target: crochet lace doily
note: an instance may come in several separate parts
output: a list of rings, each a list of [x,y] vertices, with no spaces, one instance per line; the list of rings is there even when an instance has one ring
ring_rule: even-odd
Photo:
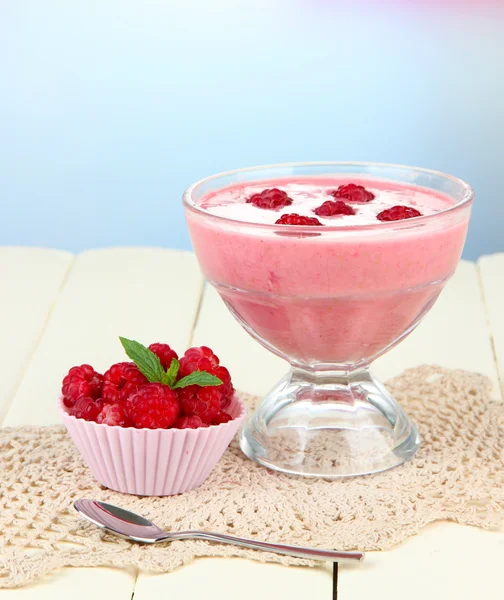
[[[385,550],[405,540],[433,521],[446,520],[486,528],[497,527],[504,519],[504,406],[490,399],[490,382],[486,377],[461,371],[450,371],[435,367],[421,367],[407,371],[387,385],[419,427],[423,445],[415,457],[402,466],[377,475],[332,481],[291,477],[269,471],[245,458],[234,441],[205,483],[199,489],[175,497],[143,498],[111,492],[97,484],[62,426],[0,429],[0,587],[18,587],[62,566],[136,566],[149,572],[167,572],[200,556],[237,556],[286,564],[314,564],[308,561],[200,541],[180,541],[147,547],[116,538],[80,518],[71,505],[80,497],[96,498],[137,512],[169,530],[204,529],[271,541],[334,549]]]

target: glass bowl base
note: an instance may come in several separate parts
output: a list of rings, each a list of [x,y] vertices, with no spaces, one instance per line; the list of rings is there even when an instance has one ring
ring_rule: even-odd
[[[240,443],[243,452],[250,458],[271,469],[295,475],[330,478],[347,477],[375,473],[395,467],[410,459],[418,450],[420,442],[417,430],[400,406],[379,381],[366,369],[350,372],[305,370],[294,368],[264,400],[247,422],[241,434]]]

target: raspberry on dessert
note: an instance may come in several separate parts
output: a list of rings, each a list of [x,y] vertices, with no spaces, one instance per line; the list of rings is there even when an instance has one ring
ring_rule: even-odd
[[[222,410],[217,413],[217,414],[212,421],[212,425],[217,425],[221,424],[226,423],[232,420],[232,419],[231,415]]]
[[[296,225],[319,226],[324,225],[316,218],[304,216],[299,215],[295,213],[290,214],[284,214],[274,223],[280,225]]]
[[[115,403],[125,401],[130,395],[138,390],[148,382],[145,376],[141,373],[136,365],[131,362],[123,362],[112,365],[108,371],[104,374],[103,379],[102,397],[105,403]]]
[[[319,216],[323,216],[328,217],[338,215],[355,215],[355,210],[350,206],[341,200],[333,201],[329,200],[324,202],[321,206],[317,207],[313,212]]]
[[[101,396],[102,390],[103,376],[95,371],[89,364],[84,364],[80,366],[73,366],[63,380],[62,387],[63,402],[69,408],[73,406],[79,398],[84,397],[95,399]]]
[[[126,408],[125,403],[115,403],[113,404],[105,404],[96,418],[96,422],[100,424],[105,424],[111,426],[115,426],[128,427],[132,425],[131,421]]]
[[[196,429],[202,427],[208,427],[208,424],[204,423],[199,416],[194,415],[189,417],[184,416],[179,418],[175,423],[174,427],[180,429]]]
[[[205,346],[199,347],[192,347],[188,349],[180,360],[179,378],[184,377],[195,371],[208,371],[210,372],[213,367],[219,365],[219,358],[215,355],[211,349]]]
[[[180,405],[176,392],[167,386],[160,383],[150,383],[142,387],[128,398],[127,404],[128,410],[133,426],[137,428],[160,429],[166,429],[172,427],[178,419],[180,411]]]
[[[178,390],[181,409],[184,416],[198,416],[205,424],[209,425],[221,410],[221,393],[218,386],[201,387],[196,385],[192,385]]]
[[[245,201],[259,208],[273,210],[290,205],[294,202],[287,194],[286,192],[273,187],[272,189],[266,189],[259,193],[253,195]]]
[[[149,346],[149,350],[151,350],[160,360],[162,367],[166,370],[169,368],[173,359],[178,359],[178,355],[168,344],[158,343],[154,343]]]
[[[346,185],[340,185],[337,190],[330,193],[335,198],[342,198],[348,201],[353,202],[368,202],[374,199],[375,195],[371,192],[365,189],[363,186],[351,183]]]
[[[384,210],[377,215],[377,219],[381,221],[394,221],[412,218],[417,217],[422,215],[419,211],[411,207],[401,205],[397,205]]]
[[[98,415],[102,409],[103,404],[101,399],[94,399],[90,397],[81,397],[74,403],[73,407],[69,409],[69,414],[77,418],[80,418],[89,421],[96,421]]]

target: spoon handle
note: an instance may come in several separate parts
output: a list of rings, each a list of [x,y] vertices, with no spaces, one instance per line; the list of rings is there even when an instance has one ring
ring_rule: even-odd
[[[352,561],[362,561],[365,555],[361,552],[350,552],[325,550],[264,542],[231,536],[231,535],[198,531],[192,532],[184,532],[176,535],[178,539],[202,539],[208,541],[220,543],[230,544],[246,548],[264,551],[306,559],[319,560],[323,560],[335,562]]]

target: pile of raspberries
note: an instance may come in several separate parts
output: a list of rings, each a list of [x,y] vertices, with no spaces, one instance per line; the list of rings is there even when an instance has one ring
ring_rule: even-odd
[[[229,371],[219,363],[219,358],[206,346],[189,348],[179,360],[176,352],[168,344],[154,343],[148,349],[142,346],[145,353],[151,352],[158,360],[165,375],[170,370],[172,383],[149,380],[144,373],[150,374],[142,366],[142,362],[121,362],[113,365],[102,375],[96,372],[93,367],[87,364],[72,367],[63,380],[62,387],[63,402],[69,414],[81,419],[111,426],[157,429],[162,428],[192,429],[225,423],[233,419],[226,411],[232,401],[234,390]],[[202,372],[213,376],[211,385],[188,385],[180,388],[177,383],[183,384],[182,379],[191,375],[197,378]]]

